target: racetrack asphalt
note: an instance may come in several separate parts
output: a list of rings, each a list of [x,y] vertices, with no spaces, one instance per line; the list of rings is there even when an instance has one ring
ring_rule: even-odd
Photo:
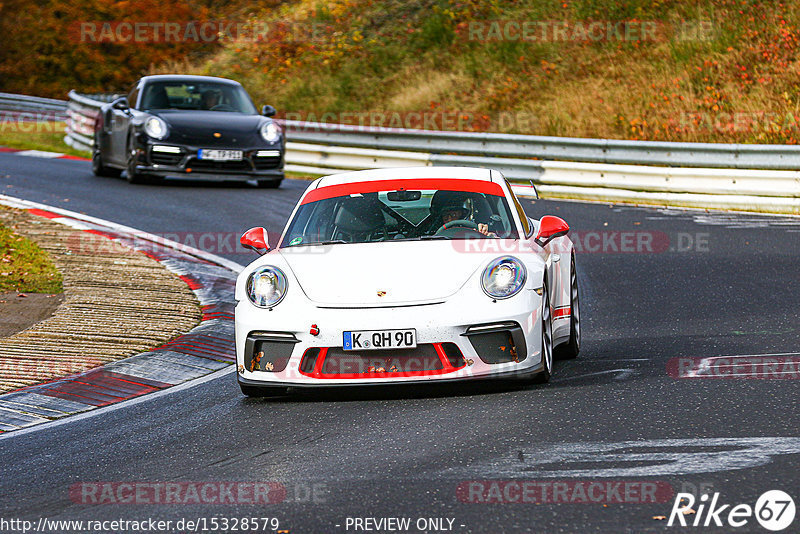
[[[673,530],[653,516],[670,515],[675,493],[701,488],[720,493],[720,503],[754,503],[763,492],[779,488],[800,499],[799,371],[776,378],[675,378],[676,359],[793,353],[795,369],[800,338],[798,266],[800,219],[551,201],[523,202],[530,217],[554,214],[567,220],[584,249],[601,248],[578,254],[584,334],[582,352],[575,361],[557,362],[551,384],[527,386],[475,383],[420,389],[390,389],[307,393],[286,399],[246,399],[239,391],[233,374],[62,424],[0,439],[0,518],[84,520],[276,517],[289,532],[355,532],[353,518],[450,518],[453,532],[638,532]],[[89,162],[42,159],[0,153],[0,193],[82,212],[157,234],[231,233],[237,236],[253,225],[278,233],[307,182],[287,179],[279,190],[262,190],[248,185],[173,183],[163,186],[131,186],[123,180],[92,177]],[[131,503],[95,504],[75,490],[76,484],[101,482],[220,483],[235,481],[281,482],[287,498],[276,504],[218,503]],[[634,496],[586,504],[573,491],[542,503],[468,503],[456,489],[472,481],[511,480],[572,484],[654,482],[672,489],[660,502],[638,503]],[[624,234],[648,236],[656,251],[619,252]],[[256,256],[211,250],[244,265]],[[739,532],[762,531],[753,517]]]

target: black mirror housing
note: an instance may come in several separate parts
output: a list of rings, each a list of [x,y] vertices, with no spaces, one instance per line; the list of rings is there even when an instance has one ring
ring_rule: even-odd
[[[262,115],[263,115],[267,117],[271,117],[275,115],[277,111],[276,110],[273,106],[269,105],[264,105],[262,109]]]
[[[126,97],[122,97],[115,99],[112,103],[112,108],[122,111],[126,111],[130,109],[128,101]]]

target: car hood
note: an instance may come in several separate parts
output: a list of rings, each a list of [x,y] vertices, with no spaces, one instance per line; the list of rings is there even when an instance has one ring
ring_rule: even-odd
[[[357,244],[320,245],[294,249],[290,247],[279,250],[308,298],[316,304],[335,307],[408,305],[443,301],[458,291],[486,262],[485,254],[465,253],[455,241],[424,241]]]
[[[163,110],[153,114],[159,116],[169,125],[169,138],[185,142],[217,141],[223,143],[227,142],[251,140],[258,137],[258,130],[261,124],[268,119],[262,116],[227,112]],[[214,133],[219,133],[222,137],[216,137]]]

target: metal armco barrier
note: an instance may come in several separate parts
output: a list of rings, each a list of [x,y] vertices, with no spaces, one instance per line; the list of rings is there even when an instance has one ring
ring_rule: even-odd
[[[800,171],[800,146],[654,142],[567,138],[505,134],[394,129],[281,120],[287,135],[286,171],[308,174],[326,174],[371,168],[405,166],[477,166],[499,169],[514,185],[519,194],[532,195],[531,181],[547,197],[602,201],[800,214]],[[71,90],[68,102],[61,102],[67,113],[66,142],[77,149],[92,150],[94,125],[100,106],[116,95],[83,95]],[[18,99],[32,98],[12,95]]]
[[[315,144],[347,146],[365,148],[429,152],[435,154],[452,154],[489,157],[534,158],[538,159],[620,164],[661,165],[680,167],[742,168],[751,169],[800,169],[800,145],[763,145],[696,143],[678,143],[554,137],[507,134],[467,132],[450,132],[404,129],[376,128],[348,125],[294,121],[286,121],[293,140]]]
[[[94,130],[96,121],[99,117],[100,107],[104,104],[111,101],[118,95],[112,94],[93,95],[89,96],[79,94],[74,91],[70,91],[67,106],[67,115],[64,141],[70,146],[79,150],[92,151],[94,140]]]
[[[367,168],[398,166],[474,166],[498,169],[513,183],[518,194],[533,195],[532,181],[545,197],[783,213],[800,213],[800,171],[800,150],[798,146],[671,143],[562,138],[502,134],[389,129],[333,124],[284,121],[288,137],[287,171],[324,174]]]
[[[26,121],[63,121],[66,117],[66,102],[60,100],[5,93],[0,92],[0,116],[2,116],[4,122],[10,118]]]

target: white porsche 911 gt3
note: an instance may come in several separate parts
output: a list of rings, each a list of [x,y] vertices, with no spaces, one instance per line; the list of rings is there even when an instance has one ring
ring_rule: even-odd
[[[581,336],[578,283],[568,224],[556,216],[529,219],[504,177],[495,170],[458,167],[422,167],[351,172],[319,178],[312,182],[298,202],[275,248],[270,249],[265,228],[252,228],[241,237],[241,243],[262,256],[244,269],[237,280],[235,321],[238,382],[244,395],[259,396],[283,393],[290,387],[337,386],[444,381],[486,378],[532,378],[547,382],[552,372],[553,355],[570,358],[578,355]]]

